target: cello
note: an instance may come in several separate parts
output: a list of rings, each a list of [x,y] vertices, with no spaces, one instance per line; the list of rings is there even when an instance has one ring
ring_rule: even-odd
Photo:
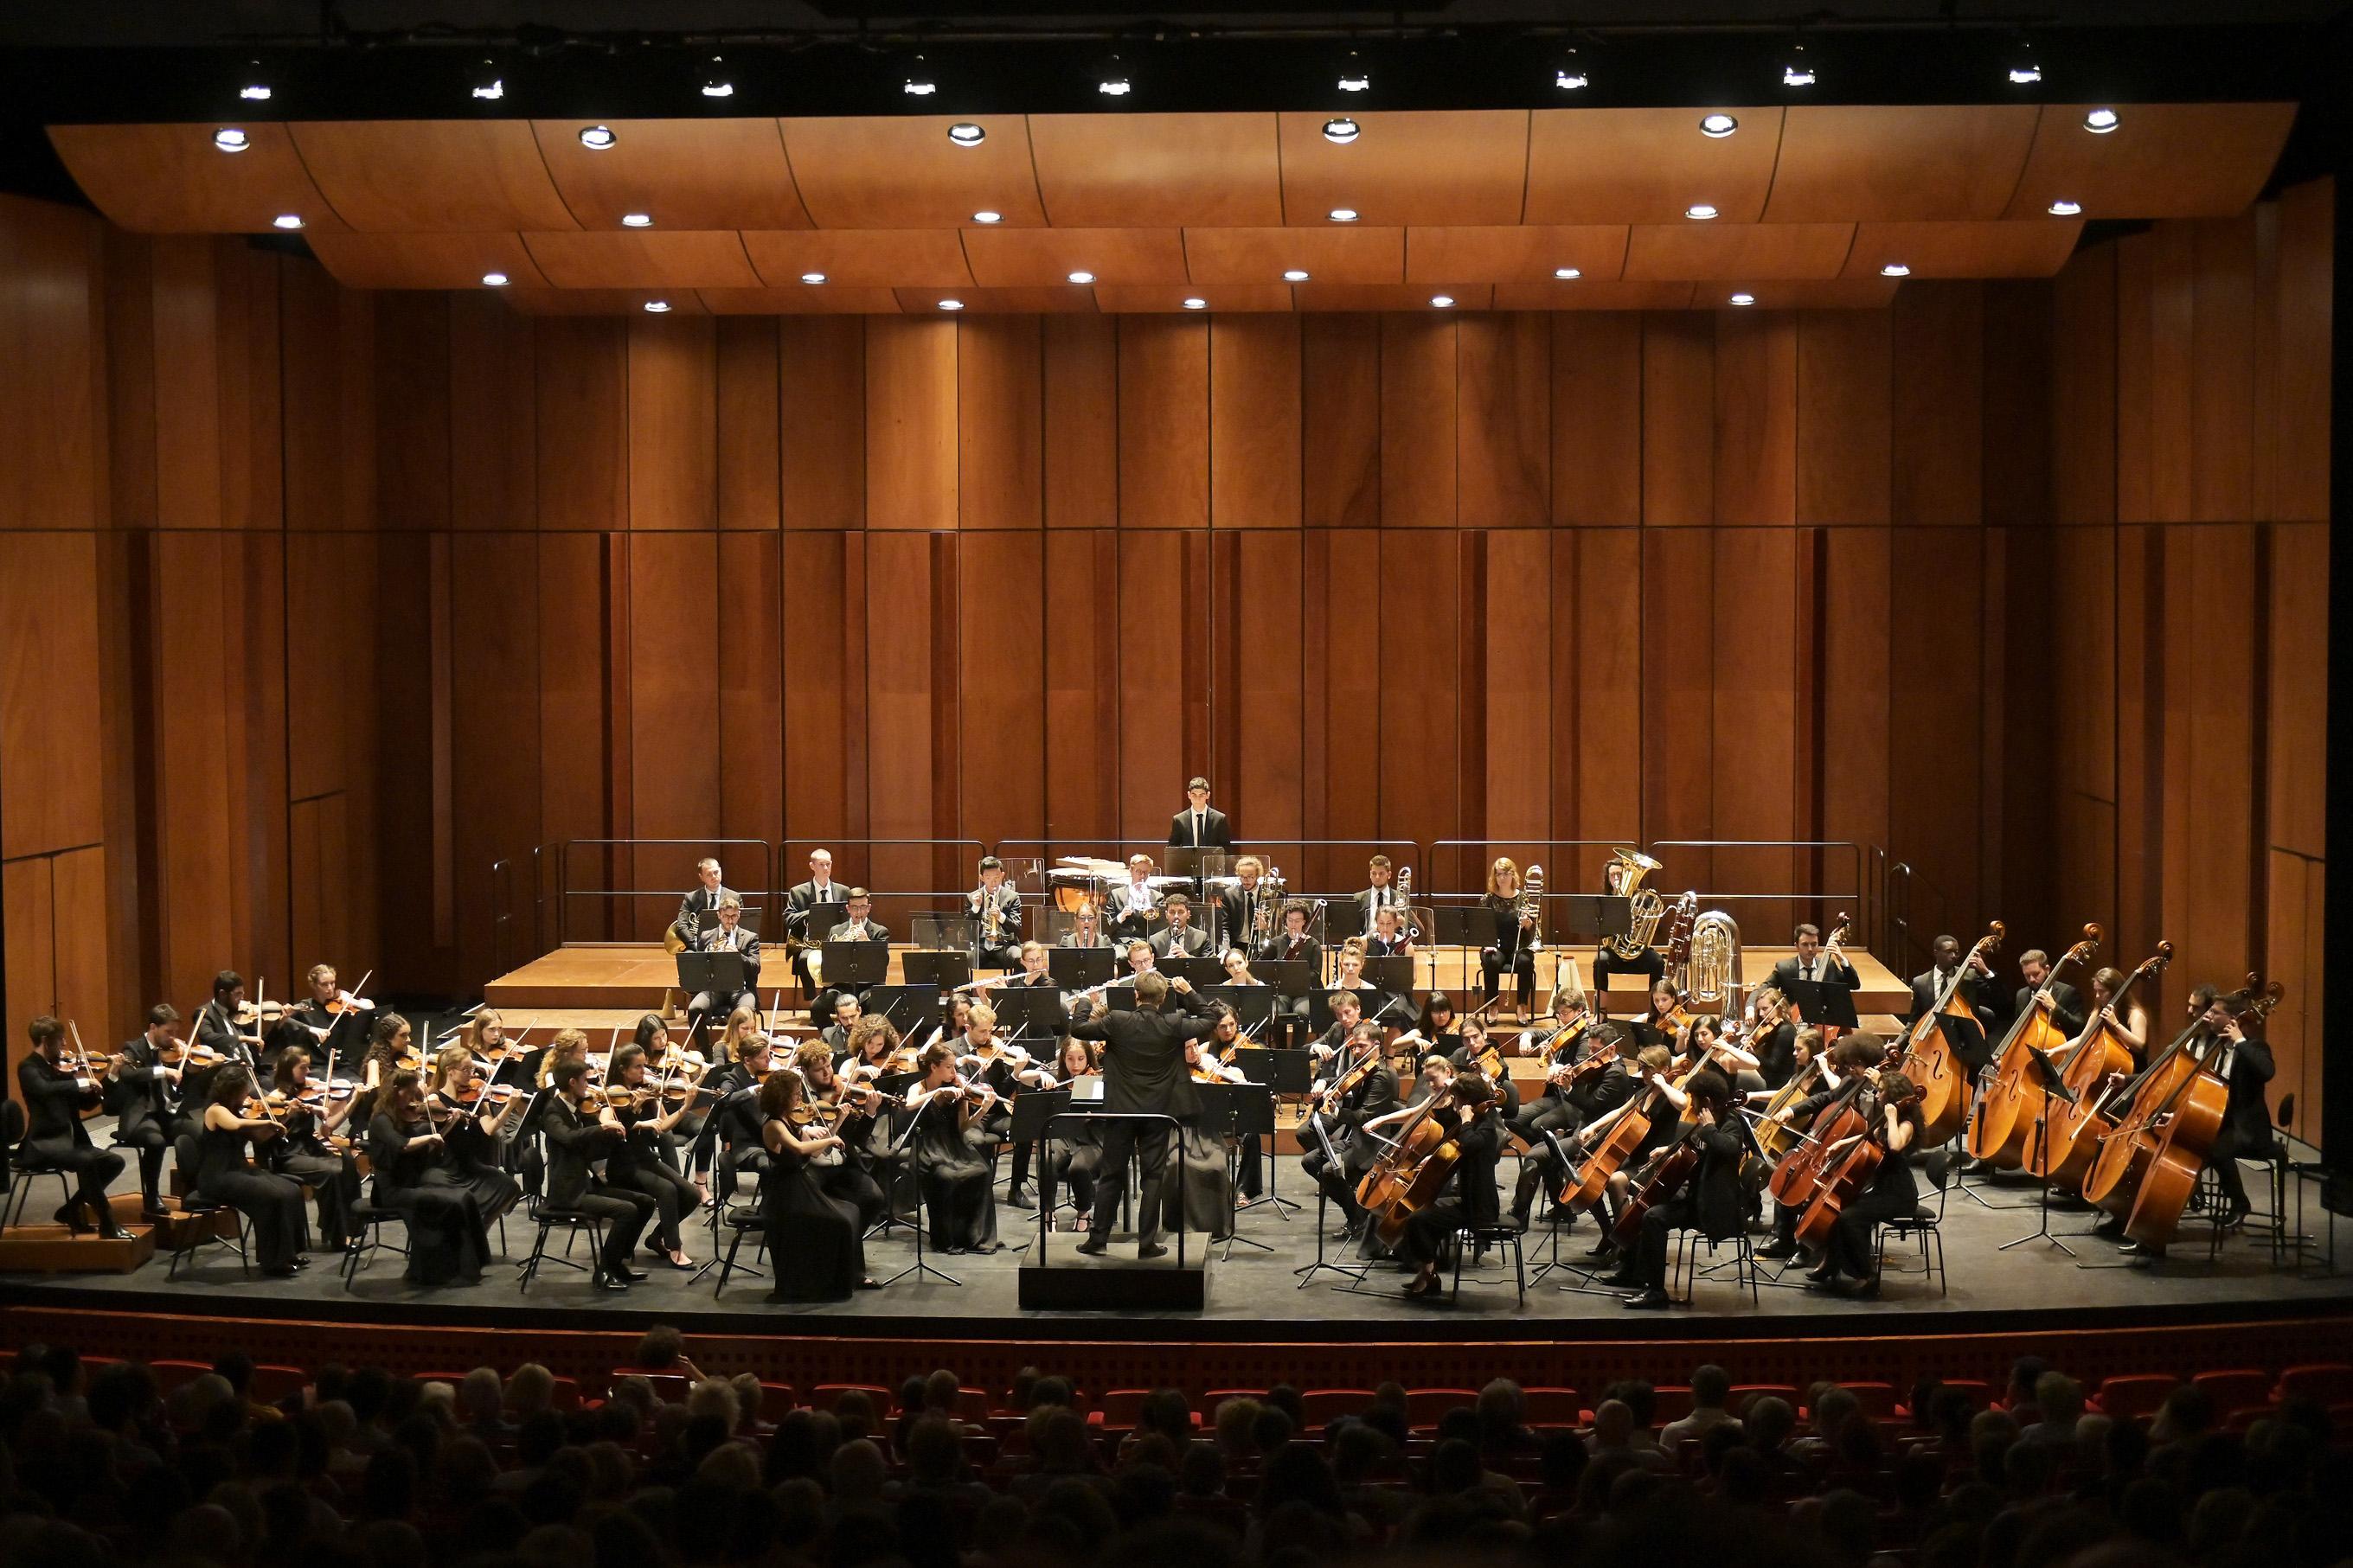
[[[2031,1052],[2039,1052],[2047,1059],[2069,1045],[2053,1016],[2053,995],[2060,975],[2069,964],[2086,964],[2101,941],[2102,930],[2096,923],[2086,923],[2084,937],[2052,966],[1989,1063],[1968,1121],[1968,1152],[1972,1158],[2002,1169],[2016,1169],[2023,1163],[2030,1139],[2042,1120],[2046,1090]]]
[[[2194,1051],[2195,1069],[2160,1120],[2138,1130],[2133,1141],[2145,1147],[2144,1172],[2126,1217],[2126,1235],[2146,1247],[2161,1248],[2170,1242],[2228,1112],[2229,1081],[2216,1061],[2243,1041],[2243,1020],[2251,1017],[2259,1025],[2278,1004],[2284,988],[2275,980],[2256,994],[2235,996],[2227,1035],[2209,1036],[2205,1051]]]
[[[2030,1148],[2022,1167],[2031,1174],[2070,1189],[2079,1187],[2095,1150],[2095,1142],[2083,1137],[2096,1111],[2095,1091],[2102,1083],[2130,1075],[2134,1060],[2105,1018],[2095,1012],[2084,1033],[2054,1068],[2072,1100],[2048,1108],[2043,1137]],[[2159,941],[2157,953],[2131,971],[2106,1006],[2120,1015],[2135,986],[2144,980],[2153,981],[2172,960],[2172,943]]]
[[[1618,1173],[1649,1135],[1652,1127],[1651,1111],[1655,1100],[1671,1092],[1667,1079],[1654,1072],[1647,1073],[1648,1088],[1611,1114],[1610,1123],[1600,1142],[1589,1150],[1584,1162],[1569,1173],[1557,1196],[1564,1206],[1588,1207],[1601,1200],[1610,1177]]]
[[[1846,1205],[1869,1188],[1891,1152],[1887,1141],[1887,1112],[1917,1095],[1896,1100],[1879,1091],[1874,1084],[1873,1113],[1854,1135],[1857,1142],[1831,1158],[1816,1192],[1798,1221],[1793,1233],[1799,1246],[1811,1251],[1825,1247]]]
[[[1968,1074],[1946,1035],[1942,1019],[1951,1016],[1976,1023],[1974,1015],[1959,996],[1959,986],[1975,963],[1989,968],[1984,962],[1999,948],[2007,931],[2002,921],[1989,921],[1988,933],[1974,945],[1940,992],[1934,1005],[1912,1023],[1903,1044],[1901,1069],[1921,1091],[1925,1146],[1932,1147],[1948,1141],[1968,1119],[1971,1105]]]

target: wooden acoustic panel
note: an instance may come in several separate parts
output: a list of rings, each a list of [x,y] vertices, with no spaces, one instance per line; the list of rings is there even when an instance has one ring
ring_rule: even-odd
[[[212,142],[217,122],[174,124],[52,126],[47,133],[56,151],[91,203],[119,226],[139,233],[270,232],[279,215],[300,215],[310,232],[339,230],[347,226],[311,179],[284,123],[240,124],[249,142],[243,153],[224,153]]]
[[[2031,105],[1802,105],[1787,110],[1764,219],[1772,223],[1801,223],[1848,220],[1927,221],[1999,218],[2010,201],[2035,134],[2037,110]]]
[[[947,132],[965,117],[947,116],[786,119],[782,123],[785,142],[803,203],[814,222],[821,228],[938,228],[966,225],[976,210],[997,210],[1006,224],[1038,226],[1047,222],[1031,162],[1026,119],[1013,115],[968,117],[986,132],[983,142],[966,148],[951,141]]]
[[[1404,275],[1404,229],[1328,226],[1324,228],[1198,228],[1185,232],[1185,247],[1190,279],[1197,284],[1281,285],[1287,270],[1305,270],[1313,280],[1338,283],[1370,284],[1399,282]]]
[[[2056,274],[2073,254],[2081,233],[2082,220],[2044,217],[2039,219],[1993,222],[1864,222],[1855,226],[1855,237],[1841,276],[1848,278],[1877,277],[1885,265],[1905,265],[1913,278],[2048,277]]]
[[[645,212],[664,230],[795,229],[811,226],[792,176],[777,122],[769,117],[725,120],[661,119],[609,121],[536,121],[531,126],[543,159],[561,195],[582,227],[592,230],[619,228],[624,214]],[[593,150],[579,140],[582,130],[600,122],[614,134],[610,145]]]
[[[886,287],[828,284],[821,286],[735,289],[704,289],[697,291],[705,308],[715,315],[883,314],[896,314],[900,310],[897,294]]]
[[[671,313],[708,314],[695,290],[627,289],[539,288],[511,288],[500,291],[512,309],[530,314],[596,316],[637,315],[651,301],[669,304]]]
[[[941,229],[887,230],[744,231],[740,237],[760,281],[772,288],[801,287],[804,274],[821,273],[828,284],[879,288],[972,287],[975,283],[957,230]]]
[[[1653,281],[1588,278],[1572,280],[1501,281],[1493,286],[1493,308],[1505,310],[1597,310],[1618,311],[1677,310],[1691,308],[1696,285],[1687,281]]]
[[[1657,224],[1683,221],[1686,208],[1698,202],[1715,205],[1724,223],[1756,222],[1761,217],[1772,181],[1783,112],[1779,108],[1730,108],[1739,123],[1736,133],[1720,139],[1703,135],[1697,124],[1706,110],[1699,108],[1536,110],[1530,120],[1526,198],[1522,221],[1532,224],[1590,225],[1614,223]]]
[[[902,312],[912,315],[1094,312],[1097,308],[1092,289],[1081,286],[1065,285],[1058,287],[931,289],[902,289],[895,291]],[[958,311],[944,311],[941,301],[952,299],[960,302]]]
[[[2235,216],[2253,201],[2274,167],[2297,107],[2292,103],[2125,104],[2116,106],[2120,121],[2104,135],[2086,131],[2084,121],[2093,105],[2045,105],[2040,113],[2033,146],[2004,216],[2021,219],[2044,214],[2053,199],[2075,201],[2085,217],[2147,218]]]
[[[733,230],[679,231],[619,231],[528,233],[522,237],[546,279],[558,288],[648,289],[756,288],[763,281],[752,267],[740,236]]]
[[[487,231],[472,233],[402,233],[396,234],[318,233],[310,237],[314,257],[344,288],[361,289],[454,289],[483,287],[482,279],[490,273],[504,273],[515,288],[551,286],[518,234]]]
[[[1443,285],[1412,284],[1362,284],[1345,282],[1312,282],[1295,286],[1296,308],[1303,311],[1414,311],[1435,315],[1450,310],[1479,310],[1490,308],[1494,287],[1481,282]],[[1452,300],[1451,306],[1440,307],[1433,302],[1440,296]]]
[[[1182,232],[1175,228],[1010,228],[970,227],[962,232],[963,247],[975,281],[983,288],[1066,285],[1074,270],[1092,273],[1098,283],[1113,285],[1182,284],[1188,279]]]
[[[1056,226],[1083,228],[1280,225],[1284,219],[1276,117],[1271,113],[1123,113],[1030,116],[1029,125],[1035,174],[1049,220]]]
[[[1852,246],[1852,224],[1735,224],[1685,220],[1671,224],[1632,226],[1623,275],[1630,280],[1829,279],[1837,276]]]
[[[1406,234],[1405,279],[1416,283],[1470,279],[1495,281],[1550,281],[1563,267],[1574,268],[1589,280],[1620,277],[1626,259],[1628,226],[1499,226],[1410,227]]]
[[[1098,308],[1108,313],[1166,313],[1189,311],[1186,300],[1201,299],[1208,312],[1289,311],[1294,309],[1293,290],[1289,284],[1202,284],[1137,286],[1096,286]]]
[[[1366,225],[1496,225],[1520,222],[1527,169],[1528,115],[1525,110],[1377,111],[1352,115],[1361,128],[1356,139],[1336,143],[1322,132],[1332,114],[1318,110],[1285,112],[1279,116],[1284,222],[1304,226],[1326,225],[1333,209],[1352,208]]]
[[[322,193],[352,228],[370,232],[406,231],[555,230],[579,227],[556,189],[526,121],[307,121],[290,125],[294,143]]]

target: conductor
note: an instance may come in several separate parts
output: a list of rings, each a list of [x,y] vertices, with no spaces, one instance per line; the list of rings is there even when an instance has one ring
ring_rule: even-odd
[[[1155,972],[1146,972],[1136,979],[1134,1010],[1115,1010],[1071,1027],[1071,1034],[1079,1039],[1103,1042],[1104,1111],[1119,1114],[1155,1113],[1187,1119],[1198,1114],[1199,1103],[1185,1063],[1184,1047],[1187,1038],[1210,1038],[1215,1019],[1162,1012],[1172,983]],[[1092,1256],[1103,1254],[1114,1219],[1131,1152],[1141,1147],[1139,1258],[1165,1257],[1167,1249],[1161,1242],[1162,1182],[1168,1152],[1169,1128],[1107,1118],[1098,1133],[1101,1156],[1091,1229],[1077,1251]],[[1179,977],[1173,988],[1189,995],[1190,984]]]

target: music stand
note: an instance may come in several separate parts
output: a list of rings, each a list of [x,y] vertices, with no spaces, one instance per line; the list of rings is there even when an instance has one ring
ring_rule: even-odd
[[[1231,1010],[1245,1033],[1263,1031],[1272,1021],[1276,995],[1271,988],[1262,986],[1208,985],[1197,987],[1198,994],[1206,1004],[1225,1005]]]
[[[703,994],[725,997],[730,1004],[746,990],[744,955],[734,952],[714,952],[682,951],[676,955],[679,986],[688,998]]]
[[[1221,985],[1226,978],[1222,962],[1217,957],[1203,954],[1155,961],[1155,967],[1173,979],[1182,975],[1199,992]]]
[[[1364,934],[1365,929],[1362,908],[1351,898],[1333,900],[1326,906],[1324,931],[1327,941],[1337,942],[1351,937]]]
[[[1295,1000],[1307,997],[1315,987],[1318,977],[1312,973],[1314,966],[1304,960],[1285,960],[1270,959],[1253,962],[1250,972],[1281,995]]]
[[[1547,894],[1544,900],[1549,933],[1556,941],[1569,940],[1583,943],[1628,935],[1631,929],[1630,900],[1628,896],[1602,894]]]
[[[1304,1289],[1321,1271],[1335,1272],[1353,1286],[1360,1285],[1370,1269],[1370,1264],[1350,1265],[1331,1264],[1325,1260],[1330,1193],[1324,1182],[1318,1181],[1318,1218],[1315,1226],[1316,1249],[1314,1260],[1292,1271],[1301,1279],[1296,1289]],[[1299,1127],[1311,1137],[1325,1160],[1324,1169],[1345,1180],[1345,1168],[1328,1138],[1320,1115],[1312,1113]]]
[[[1556,1268],[1577,1275],[1583,1283],[1565,1285],[1556,1289],[1573,1293],[1616,1297],[1621,1293],[1613,1288],[1594,1284],[1598,1269],[1562,1262],[1557,1255],[1563,1227],[1556,1219],[1550,1226],[1549,1255],[1546,1262],[1529,1279],[1531,1288],[1546,1274]],[[1576,1173],[1577,1165],[1561,1144],[1556,1132],[1548,1128],[1540,1128],[1537,1132],[1558,1163],[1564,1186]],[[1609,1239],[1609,1232],[1604,1228],[1604,1240]],[[1603,1223],[1598,1215],[1597,1226]]]
[[[1009,985],[991,988],[987,1002],[997,1015],[1000,1030],[1011,1037],[1028,1036],[1031,1039],[1049,1042],[1058,1037],[1065,1013],[1056,989]]]
[[[2030,1044],[2021,1047],[2029,1053],[2031,1069],[2040,1080],[2044,1095],[2035,1121],[2034,1163],[2047,1163],[2047,1137],[2051,1109],[2054,1099],[2072,1105],[2078,1102],[2078,1096],[2070,1091],[2045,1053]],[[1999,1252],[2039,1239],[2049,1242],[2073,1259],[2075,1252],[2048,1229],[2051,1214],[2050,1194],[2053,1183],[2047,1179],[2039,1184],[2039,1223],[2036,1230],[1997,1247]]]
[[[1048,1124],[1070,1110],[1072,1096],[1069,1089],[1027,1090],[1013,1097],[1007,1139],[1009,1143],[1034,1143],[1033,1168],[1042,1186],[1048,1169]],[[1050,1206],[1041,1203],[1039,1207],[1039,1243],[1050,1228]]]
[[[1834,1026],[1843,1031],[1860,1028],[1860,1019],[1854,1005],[1852,989],[1843,984],[1823,980],[1790,980],[1782,984],[1783,994],[1797,1006],[1804,1024]]]
[[[832,900],[812,905],[803,915],[798,934],[806,946],[821,946],[833,928],[847,921],[847,905],[845,901]]]
[[[1110,948],[1057,948],[1049,951],[1049,971],[1058,989],[1067,992],[1086,990],[1111,980],[1114,967],[1114,953]]]
[[[902,954],[902,975],[908,986],[926,986],[936,992],[951,992],[969,983],[973,975],[970,956],[963,951],[937,951],[913,950]],[[828,967],[829,973],[831,961],[828,955]]]
[[[829,990],[872,988],[886,980],[891,948],[887,942],[875,941],[827,941],[822,945],[824,978]]]
[[[886,1018],[900,1033],[903,1041],[913,1040],[920,1028],[927,1026],[938,1026],[945,1015],[938,990],[923,984],[880,985],[871,988],[860,1000],[863,1014]]]
[[[1363,964],[1363,977],[1379,991],[1409,994],[1416,988],[1416,960],[1410,954],[1367,956]]]
[[[919,1181],[912,1182],[917,1218],[913,1226],[899,1215],[894,1189],[910,1172],[913,1161],[905,1159],[890,1160],[883,1173],[886,1179],[884,1185],[885,1206],[882,1217],[866,1234],[870,1237],[887,1237],[894,1227],[922,1228],[922,1199]],[[885,1096],[902,1097],[909,1087],[920,1080],[920,1073],[911,1072],[880,1075],[874,1081],[875,1088]],[[868,1134],[868,1154],[871,1158],[871,1128]],[[893,1110],[894,1117],[904,1112]]]
[[[914,1261],[907,1268],[881,1281],[885,1288],[913,1273],[920,1279],[927,1275],[961,1289],[962,1281],[925,1262],[925,1242],[928,1226],[924,1212],[921,1179],[918,1173],[914,1179],[916,1215],[913,1228],[915,1234]],[[912,1111],[902,1110],[905,1124],[894,1131],[892,1152],[902,1166],[912,1172],[913,1162],[911,1146],[914,1132],[930,1104],[927,1100],[925,1105]]]
[[[915,914],[910,920],[910,937],[918,949],[933,952],[969,952],[979,923],[964,913],[927,911]]]
[[[1261,1149],[1261,1168],[1265,1180],[1265,1192],[1240,1204],[1235,1212],[1239,1215],[1262,1205],[1274,1205],[1279,1216],[1287,1223],[1291,1210],[1301,1205],[1280,1197],[1275,1184],[1280,1161],[1273,1157],[1271,1143],[1276,1126],[1271,1074],[1265,1079],[1251,1079],[1248,1067],[1242,1067],[1238,1048],[1235,1064],[1243,1070],[1246,1082],[1223,1086],[1235,1111],[1232,1133],[1236,1141],[1233,1160],[1238,1166],[1241,1140],[1257,1142]],[[1229,1236],[1226,1258],[1230,1259],[1231,1247],[1237,1238],[1267,1252],[1274,1249],[1262,1244],[1238,1237],[1238,1221],[1235,1235]],[[1272,1053],[1252,1053],[1269,1057]]]

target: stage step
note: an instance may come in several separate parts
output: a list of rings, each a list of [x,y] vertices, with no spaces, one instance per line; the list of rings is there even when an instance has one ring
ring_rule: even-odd
[[[143,1226],[130,1226],[123,1239],[104,1238],[91,1235],[74,1236],[67,1227],[51,1224],[16,1226],[0,1237],[0,1271],[101,1273],[128,1274],[137,1269],[154,1255],[158,1243],[153,1227]],[[134,1216],[139,1206],[134,1194],[130,1210]]]

